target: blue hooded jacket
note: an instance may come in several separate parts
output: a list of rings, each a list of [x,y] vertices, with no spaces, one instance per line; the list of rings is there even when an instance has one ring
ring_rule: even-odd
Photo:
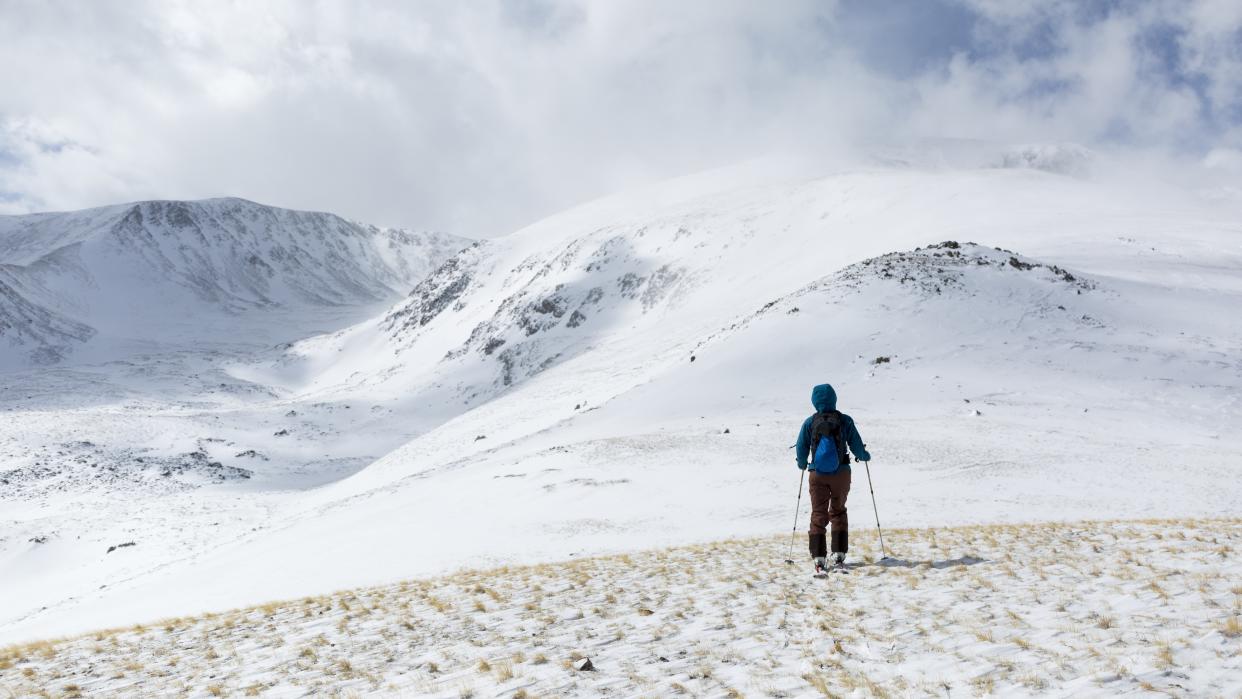
[[[851,417],[842,413],[845,426],[846,443],[858,461],[869,461],[870,457]],[[832,386],[828,384],[819,384],[812,389],[811,401],[817,412],[836,409],[837,396]],[[811,428],[814,414],[805,420],[800,429],[796,446],[797,467],[805,471],[810,450]],[[840,469],[849,470],[849,465],[840,465]],[[816,470],[812,462],[811,470]]]

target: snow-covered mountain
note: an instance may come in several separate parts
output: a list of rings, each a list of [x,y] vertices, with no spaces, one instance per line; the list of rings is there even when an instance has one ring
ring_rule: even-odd
[[[872,171],[796,183],[700,192],[694,177],[667,185],[646,202],[634,195],[593,203],[500,239],[476,244],[448,260],[387,313],[345,331],[299,343],[264,375],[276,383],[288,380],[309,395],[384,395],[419,404],[422,418],[447,419],[511,390],[517,384],[579,357],[608,374],[609,380],[581,386],[573,404],[597,405],[703,352],[761,309],[840,280],[847,273],[860,284],[867,259],[925,293],[893,309],[886,286],[863,285],[836,313],[846,320],[813,319],[780,331],[779,346],[805,348],[808,360],[828,367],[854,358],[872,337],[926,316],[944,318],[963,308],[959,337],[990,338],[1009,332],[1028,333],[1046,345],[1072,334],[1075,343],[1095,335],[1141,344],[1165,335],[1187,318],[1160,299],[1159,270],[1192,250],[1208,250],[1227,270],[1239,260],[1229,233],[1195,222],[1149,251],[1129,233],[1153,228],[1166,237],[1167,210],[1144,222],[1131,210],[1125,191],[1057,174],[990,169],[946,172]],[[908,252],[909,259],[881,257],[948,239],[1016,250],[990,253],[975,245],[939,253],[960,267],[950,281],[940,278],[944,265],[907,268],[931,253]],[[1205,314],[1193,321],[1226,346],[1237,341],[1237,330],[1220,315]],[[1074,298],[1049,306],[1066,284],[1027,288],[1049,268],[1049,279],[1073,279]],[[1104,289],[1089,295],[1074,274],[1103,277]],[[1220,296],[1191,289],[1195,303],[1225,309]],[[1175,195],[1169,205],[1194,211],[1213,206]],[[1208,274],[1206,283],[1233,291],[1227,274]],[[1147,313],[1126,312],[1136,294],[1143,296]],[[1184,339],[1178,352],[1200,352],[1195,340]],[[934,351],[938,337],[919,344],[918,352]],[[907,349],[909,337],[876,353]],[[1047,259],[1028,260],[1020,254],[1034,251]],[[1075,262],[1075,274],[1056,266]],[[773,369],[755,367],[766,380]]]
[[[594,202],[451,255],[401,298],[340,330],[307,336],[277,355],[237,356],[224,363],[165,366],[141,384],[117,371],[55,377],[96,403],[70,406],[41,392],[51,375],[23,374],[23,384],[0,397],[12,407],[7,460],[38,439],[51,446],[30,459],[94,458],[72,443],[74,426],[90,425],[112,444],[134,443],[138,433],[159,432],[152,458],[184,455],[250,471],[249,480],[160,495],[159,508],[118,519],[116,500],[76,495],[73,520],[57,513],[59,499],[44,489],[0,537],[0,564],[18,572],[0,583],[0,595],[17,602],[0,622],[0,635],[20,637],[306,594],[454,568],[787,531],[798,478],[788,450],[816,382],[832,381],[875,456],[876,490],[887,520],[905,525],[1100,517],[1220,515],[1236,512],[1242,341],[1235,310],[1242,295],[1238,205],[1161,185],[1143,189],[1048,168],[921,169],[905,165],[795,180],[742,183],[713,172]],[[170,386],[193,377],[174,400],[154,397],[149,385]],[[1169,479],[1170,459],[1195,464]]]
[[[231,198],[199,201],[149,201],[74,212],[0,217],[0,364],[6,366],[56,363],[73,354],[83,342],[208,344],[255,333],[266,337],[275,317],[279,327],[311,324],[286,339],[294,339],[321,326],[322,320],[308,319],[305,310],[362,307],[386,302],[403,293],[467,241],[448,235],[381,228],[350,222],[331,214],[287,210]]]

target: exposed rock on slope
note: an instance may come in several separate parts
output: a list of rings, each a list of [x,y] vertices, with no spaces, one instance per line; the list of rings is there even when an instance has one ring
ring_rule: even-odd
[[[249,479],[253,471],[223,463],[215,458],[202,442],[192,451],[166,455],[152,453],[151,449],[111,446],[80,440],[32,450],[19,458],[8,458],[0,470],[0,492],[6,498],[29,503],[61,493],[138,491],[146,495],[179,492],[206,484]]]
[[[470,331],[462,342],[446,349],[443,360],[495,362],[495,384],[503,387],[534,375],[566,358],[591,338],[600,337],[615,320],[645,315],[672,301],[688,275],[685,267],[668,263],[650,271],[627,237],[615,234],[601,239],[597,232],[574,241],[548,256],[530,255],[509,270],[501,272],[505,280],[499,301],[480,300],[490,276],[502,269],[504,249],[494,252],[493,246],[479,244],[453,257],[417,286],[409,298],[393,309],[380,324],[401,351],[417,345],[425,327],[444,316],[443,323],[454,323],[463,310]]]

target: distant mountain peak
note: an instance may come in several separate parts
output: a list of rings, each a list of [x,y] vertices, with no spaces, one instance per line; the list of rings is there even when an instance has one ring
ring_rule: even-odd
[[[151,200],[79,211],[0,217],[0,280],[13,290],[1,303],[0,314],[23,321],[22,331],[0,328],[8,348],[0,351],[0,364],[17,357],[64,357],[74,344],[98,335],[137,338],[170,337],[172,324],[215,314],[237,315],[260,309],[337,308],[360,307],[399,299],[442,261],[470,241],[446,234],[380,228],[346,220],[334,214],[273,207],[234,197],[203,200]]]

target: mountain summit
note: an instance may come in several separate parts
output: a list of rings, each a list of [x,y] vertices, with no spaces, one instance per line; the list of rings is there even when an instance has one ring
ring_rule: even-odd
[[[194,201],[148,201],[72,212],[0,217],[0,364],[56,363],[70,356],[83,343],[109,340],[177,342],[198,342],[217,331],[208,318],[260,318],[279,311],[281,324],[319,323],[317,311],[389,303],[409,291],[424,275],[469,241],[444,234],[382,228],[349,221],[332,214],[281,209],[235,198]]]

